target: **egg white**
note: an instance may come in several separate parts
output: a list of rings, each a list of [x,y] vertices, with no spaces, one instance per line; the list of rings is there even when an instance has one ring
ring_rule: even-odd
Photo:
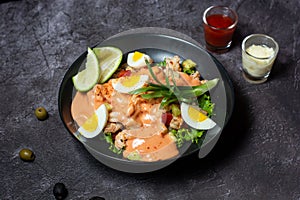
[[[144,86],[147,81],[149,80],[149,76],[147,75],[139,75],[140,78],[138,82],[132,86],[130,87],[128,87],[122,84],[122,81],[125,79],[130,79],[131,77],[132,76],[128,76],[119,78],[117,82],[113,82],[112,85],[114,89],[120,93],[128,93],[135,90],[140,88]],[[134,74],[133,76],[135,76]]]
[[[216,124],[213,120],[208,117],[204,120],[200,122],[198,121],[193,120],[189,115],[188,112],[189,107],[191,106],[198,110],[200,109],[196,107],[185,103],[181,103],[181,115],[184,121],[190,126],[196,129],[204,130],[208,130],[214,127]]]
[[[90,132],[86,130],[81,126],[80,128],[79,126],[78,132],[86,138],[91,138],[95,137],[99,134],[100,134],[103,129],[105,126],[107,122],[108,118],[108,112],[107,107],[103,104],[95,111],[95,115],[96,114],[98,119],[98,123],[97,127],[94,131]]]
[[[134,54],[134,51],[133,53],[129,53],[127,57],[127,64],[131,67],[136,68],[140,68],[146,66],[146,64],[145,59],[149,61],[150,63],[150,58],[151,60],[150,56],[146,55],[148,54],[143,54],[143,56],[139,59],[136,61],[135,62],[133,58]]]

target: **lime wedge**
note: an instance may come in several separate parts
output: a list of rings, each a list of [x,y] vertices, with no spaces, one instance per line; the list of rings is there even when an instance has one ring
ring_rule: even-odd
[[[122,60],[123,53],[122,52],[119,48],[106,46],[108,47],[99,47],[93,48],[93,50],[97,57],[99,61],[100,71],[100,76],[99,83],[103,83],[107,81],[118,68]]]
[[[89,48],[88,47],[88,52],[85,67],[85,69],[80,72],[76,75],[72,77],[72,80],[76,89],[81,92],[85,92],[88,91],[94,87],[94,85],[98,83],[100,76],[100,69],[98,59],[94,52],[94,51]]]

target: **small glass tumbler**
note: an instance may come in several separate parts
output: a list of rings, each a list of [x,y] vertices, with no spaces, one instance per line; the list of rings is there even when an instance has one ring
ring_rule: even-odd
[[[245,80],[251,83],[262,83],[266,81],[271,71],[274,62],[277,56],[279,50],[279,46],[275,40],[269,36],[262,34],[253,34],[248,36],[243,40],[242,45],[242,70],[243,76]]]
[[[203,18],[203,24],[205,40],[207,49],[213,52],[219,53],[223,53],[228,51],[230,47],[232,42],[232,38],[238,22],[238,18],[237,13],[233,10],[225,6],[211,6],[204,11]]]

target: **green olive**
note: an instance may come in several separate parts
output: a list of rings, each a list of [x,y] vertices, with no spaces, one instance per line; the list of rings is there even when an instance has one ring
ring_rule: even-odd
[[[35,157],[35,156],[32,150],[28,149],[24,148],[26,149],[22,149],[19,153],[20,158],[24,161],[34,161]]]
[[[35,112],[36,118],[37,116],[37,119],[42,121],[47,119],[48,118],[48,114],[47,110],[43,107],[40,107],[36,108]]]

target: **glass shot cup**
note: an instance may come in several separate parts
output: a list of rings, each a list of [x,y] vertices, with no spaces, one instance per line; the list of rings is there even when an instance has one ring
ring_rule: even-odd
[[[250,83],[257,84],[265,82],[268,78],[272,68],[274,62],[277,56],[279,49],[278,43],[271,37],[263,34],[253,34],[248,36],[243,40],[242,45],[242,68],[243,78]]]
[[[210,51],[218,53],[223,53],[228,51],[230,47],[232,42],[232,38],[238,22],[238,16],[236,12],[228,7],[224,6],[211,6],[204,11],[203,16],[203,24],[205,40],[206,44],[206,48]]]

